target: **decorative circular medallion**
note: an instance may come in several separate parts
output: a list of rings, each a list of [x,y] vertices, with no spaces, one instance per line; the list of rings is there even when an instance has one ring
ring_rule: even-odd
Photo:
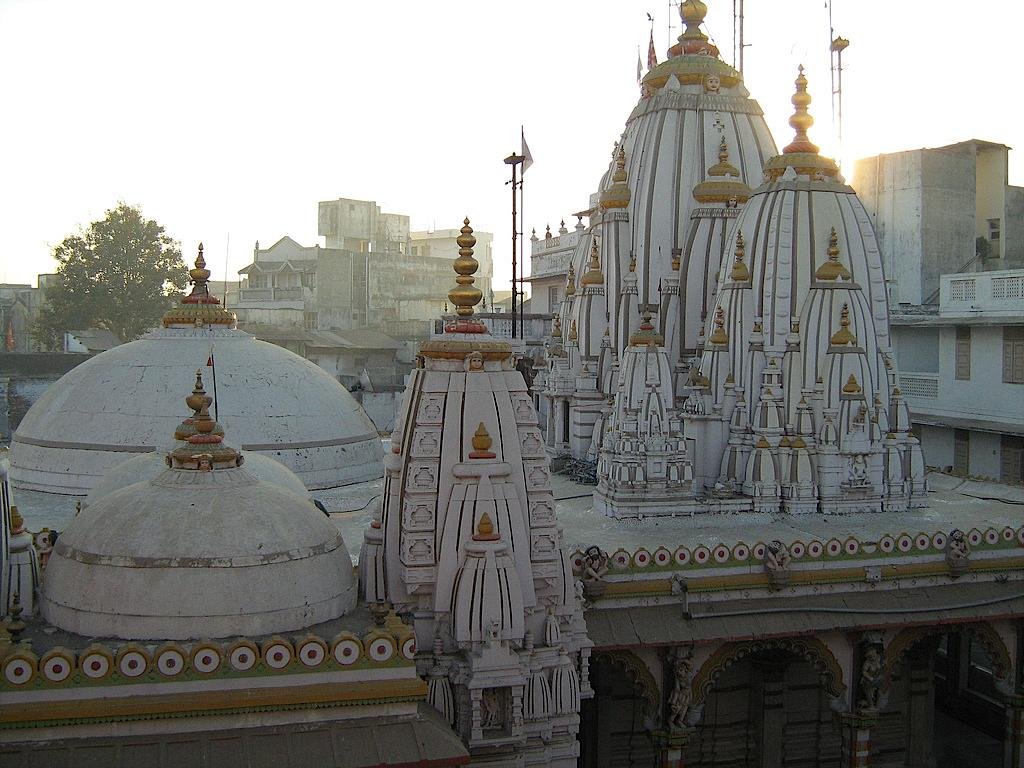
[[[142,650],[137,648],[133,648],[124,649],[119,653],[117,661],[117,667],[120,674],[125,677],[132,678],[138,677],[147,671],[149,664],[149,660]]]
[[[186,657],[183,651],[177,647],[168,647],[157,652],[156,657],[156,666],[158,671],[163,675],[167,677],[173,677],[183,672],[186,666]]]
[[[743,543],[739,543],[733,548],[732,553],[733,557],[738,561],[742,562],[747,560],[750,555],[750,549]]]
[[[686,565],[690,560],[690,553],[688,549],[684,547],[679,547],[674,554],[674,560],[679,566]],[[1024,534],[1024,529],[1022,529],[1022,534]]]
[[[335,642],[332,653],[335,661],[342,665],[347,666],[355,663],[359,659],[362,649],[360,644],[355,638],[341,638]]]
[[[371,640],[367,648],[369,656],[376,662],[384,662],[390,659],[393,655],[395,650],[393,642],[388,638],[378,636]]]
[[[940,532],[933,535],[931,541],[932,545],[935,549],[942,550],[945,548],[947,541],[946,535]]]
[[[929,535],[925,533],[919,533],[915,538],[915,546],[917,550],[922,551],[929,549],[931,546],[931,539]]]
[[[292,651],[288,644],[282,640],[273,640],[264,647],[264,662],[273,669],[282,669],[288,665],[292,659]]]
[[[404,640],[401,646],[401,650],[402,656],[408,660],[413,660],[416,652],[416,644],[414,636],[410,636]]]
[[[195,670],[203,674],[209,674],[215,671],[219,668],[221,661],[221,650],[212,644],[201,644],[194,648],[192,654],[192,665]]]
[[[714,549],[712,554],[715,561],[720,564],[725,563],[729,558],[731,553],[728,547],[723,544],[719,544]]]
[[[895,547],[895,540],[890,536],[885,534],[879,541],[879,546],[882,551],[886,553],[890,553],[894,551]]]
[[[44,655],[40,662],[40,669],[45,679],[50,682],[57,683],[61,682],[69,677],[74,668],[74,661],[72,657],[57,649],[54,649]]]
[[[702,545],[697,547],[694,551],[693,554],[694,561],[698,564],[702,565],[708,562],[711,558],[711,554],[708,548]]]
[[[850,538],[845,541],[844,548],[846,554],[852,556],[858,554],[860,548],[860,544],[855,538]]]
[[[977,546],[981,544],[983,538],[981,533],[976,529],[972,529],[968,534],[968,539],[969,543],[973,546]]]
[[[583,573],[584,566],[583,557],[579,551],[575,551],[572,555],[572,568],[574,575],[579,576]]]
[[[110,673],[112,665],[112,658],[110,654],[104,650],[87,650],[80,659],[79,665],[82,672],[90,679],[101,679],[105,677]]]
[[[318,666],[327,658],[327,646],[323,641],[317,638],[312,638],[302,642],[298,647],[297,654],[300,661],[303,665],[310,668]]]
[[[672,555],[670,551],[663,547],[659,547],[654,554],[654,561],[657,566],[661,567],[668,566],[672,560]]]
[[[985,534],[985,539],[986,543],[990,545],[996,545],[999,541],[999,533],[994,529],[988,529]]]
[[[1007,527],[1002,530],[1002,536],[1003,540],[1007,542],[1011,542],[1015,540],[1016,536],[1015,531],[1011,528]]]
[[[621,570],[628,568],[630,564],[631,560],[629,553],[622,549],[618,549],[611,557],[611,565],[615,568]]]
[[[827,542],[826,549],[827,554],[831,557],[837,557],[842,551],[842,544],[836,539],[832,539]]]
[[[259,650],[255,644],[249,641],[241,640],[232,645],[228,653],[228,658],[232,668],[237,671],[247,671],[253,667],[259,658]]]
[[[802,541],[796,540],[789,547],[790,556],[794,559],[801,559],[807,551]]]
[[[810,557],[815,558],[819,558],[823,555],[824,547],[820,541],[814,540],[807,545],[807,552]]]
[[[766,553],[766,546],[763,542],[759,542],[753,546],[752,550],[752,554],[755,560],[759,561],[763,561],[765,557]]]
[[[641,548],[633,555],[633,562],[637,567],[644,568],[650,565],[652,558],[648,550]]]
[[[32,679],[34,672],[32,664],[25,658],[18,656],[9,659],[4,666],[4,677],[8,683],[15,685],[23,685],[27,683]]]
[[[900,552],[907,553],[913,548],[913,539],[907,534],[901,534],[898,538],[896,544]]]

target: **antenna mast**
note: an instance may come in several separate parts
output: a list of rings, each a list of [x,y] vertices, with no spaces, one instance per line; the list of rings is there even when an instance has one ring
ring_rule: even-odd
[[[744,0],[733,0],[733,66],[742,76],[744,65],[744,49],[751,46],[744,42]]]
[[[841,156],[843,138],[842,117],[842,53],[850,44],[849,40],[836,34],[833,26],[832,13],[832,1],[828,0],[827,4],[829,21],[830,59],[833,122],[836,127],[838,142]]]

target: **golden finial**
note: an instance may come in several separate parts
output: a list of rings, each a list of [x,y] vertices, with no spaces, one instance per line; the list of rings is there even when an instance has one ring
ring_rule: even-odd
[[[473,450],[469,453],[469,457],[474,459],[485,458],[495,458],[496,456],[490,449],[492,445],[492,440],[484,423],[480,422],[472,438],[471,442]]]
[[[679,248],[673,248],[671,252],[672,257],[671,262],[671,267],[673,271],[679,271],[681,264],[681,256],[682,250]]]
[[[551,337],[560,341],[562,334],[559,315],[555,312],[552,317]]]
[[[576,291],[575,281],[576,282],[574,267],[570,261],[568,269],[566,286],[565,291],[565,296],[574,296]]]
[[[569,342],[573,342],[578,340],[578,334],[577,323],[574,318],[571,323],[568,338]]]
[[[798,75],[795,81],[796,90],[790,101],[794,106],[794,112],[789,121],[790,126],[795,130],[794,140],[783,149],[784,154],[803,153],[816,154],[820,149],[810,141],[807,135],[807,131],[815,121],[808,111],[808,107],[812,100],[811,96],[807,91],[807,79],[804,75],[804,68],[800,64]]]
[[[842,392],[846,394],[859,394],[862,390],[854,374],[850,373],[846,382],[842,388]]]
[[[660,346],[664,344],[664,337],[656,331],[652,322],[652,317],[651,312],[645,310],[642,315],[639,330],[630,336],[630,344],[641,346]]]
[[[790,444],[791,448],[796,449],[804,449],[808,446],[801,436],[796,436],[791,440]]]
[[[840,250],[838,244],[838,235],[836,230],[833,226],[830,231],[829,244],[827,250],[827,260],[815,271],[815,278],[818,280],[825,280],[830,281],[838,279],[848,280],[852,279],[852,275],[848,268],[839,261]]]
[[[714,329],[709,338],[710,343],[724,345],[728,343],[728,335],[724,328],[724,321],[725,319],[723,307],[717,307],[714,318]]]
[[[195,420],[204,406],[211,406],[212,398],[206,394],[203,382],[201,369],[196,369],[196,381],[192,393],[185,398],[186,405],[194,412],[179,424],[174,433],[174,440],[184,441],[196,433]],[[218,424],[214,433],[223,435],[223,431]]]
[[[189,294],[181,299],[180,305],[166,312],[162,319],[163,326],[182,325],[201,327],[208,325],[223,325],[234,326],[236,316],[222,307],[219,299],[210,295],[208,281],[212,273],[207,269],[204,254],[204,246],[200,242],[194,268],[188,271],[192,288]]]
[[[588,271],[581,277],[581,285],[603,285],[603,274],[601,270],[599,258],[599,249],[597,239],[593,238],[592,243],[588,266]]]
[[[201,377],[201,371],[197,370],[196,383],[192,393],[186,397],[186,402],[195,412],[193,416],[178,427],[175,433],[175,439],[184,440],[184,445],[173,450],[168,456],[170,466],[176,469],[194,469],[203,470],[212,469],[217,465],[224,467],[236,467],[242,464],[242,456],[236,449],[223,444],[223,429],[211,416],[209,410],[212,398],[206,396]]]
[[[749,280],[750,276],[748,268],[744,261],[745,251],[745,244],[742,232],[737,232],[736,245],[734,254],[735,258],[730,277],[734,282],[745,282]]]
[[[857,344],[857,340],[853,333],[849,330],[850,321],[848,304],[844,303],[841,310],[840,323],[841,328],[833,334],[830,339],[831,346],[844,346],[848,345],[853,346]]]
[[[694,186],[692,193],[694,198],[699,202],[710,203],[724,203],[727,208],[734,208],[748,200],[752,193],[751,188],[741,181],[739,169],[730,163],[727,143],[723,134],[720,142],[718,156],[719,162],[711,166],[707,171],[708,178]]]
[[[476,531],[473,537],[474,540],[481,541],[491,541],[498,540],[499,536],[495,532],[494,527],[489,515],[485,510],[481,515],[477,523]]]
[[[473,276],[479,267],[479,263],[473,256],[473,248],[477,242],[467,217],[456,241],[459,246],[459,255],[452,266],[458,275],[456,279],[457,286],[449,291],[448,298],[456,308],[456,312],[460,317],[467,318],[473,316],[473,308],[482,298],[482,291],[474,285],[475,280]]]
[[[627,182],[626,161],[624,146],[620,142],[614,154],[615,160],[615,170],[612,176],[612,185],[601,194],[600,205],[602,209],[620,209],[628,207],[631,196]]]
[[[12,505],[10,508],[11,517],[10,518],[10,532],[13,534],[20,533],[24,525],[24,519],[16,505]]]
[[[684,0],[679,6],[680,17],[685,27],[684,31],[678,38],[678,42],[669,49],[669,58],[681,55],[704,55],[719,56],[719,51],[716,46],[710,43],[708,37],[701,31],[700,27],[707,14],[707,5],[701,0]]]

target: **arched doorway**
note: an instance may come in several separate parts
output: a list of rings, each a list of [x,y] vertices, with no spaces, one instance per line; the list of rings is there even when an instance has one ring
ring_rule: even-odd
[[[824,645],[812,639],[777,640],[724,645],[701,669],[694,681],[697,720],[682,757],[685,766],[713,766],[717,768],[779,768],[792,765],[812,765],[818,768],[840,768],[842,757],[842,733],[834,715],[834,704],[845,689],[839,664]]]
[[[1009,654],[1000,636],[988,624],[971,624],[960,627],[911,628],[903,631],[890,642],[886,655],[886,692],[877,723],[873,730],[870,765],[882,768],[989,768],[1002,765],[1004,756],[1005,714],[1002,692],[1011,673]]]
[[[660,714],[660,693],[657,683],[642,660],[630,651],[613,651],[592,655],[590,662],[590,681],[595,693],[593,698],[582,702],[581,720],[579,737],[581,746],[579,765],[583,768],[646,768],[657,765],[657,753],[651,733]]]

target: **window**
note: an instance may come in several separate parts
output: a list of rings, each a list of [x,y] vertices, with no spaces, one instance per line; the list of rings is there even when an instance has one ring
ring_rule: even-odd
[[[1000,253],[1000,219],[996,218],[997,219],[988,219],[989,238],[991,245],[991,257],[999,257]]]
[[[966,430],[956,429],[954,432],[954,444],[953,469],[956,473],[965,475],[969,473],[970,432]]]
[[[553,313],[557,309],[559,301],[559,286],[549,286],[548,291],[548,311]]]
[[[1008,483],[1024,483],[1024,437],[1004,434],[1001,438],[1000,471],[1000,481]]]
[[[1002,383],[1024,384],[1024,326],[1003,326],[1003,374]]]
[[[971,377],[971,327],[959,326],[956,329],[955,354],[955,379],[960,380],[969,381]]]

